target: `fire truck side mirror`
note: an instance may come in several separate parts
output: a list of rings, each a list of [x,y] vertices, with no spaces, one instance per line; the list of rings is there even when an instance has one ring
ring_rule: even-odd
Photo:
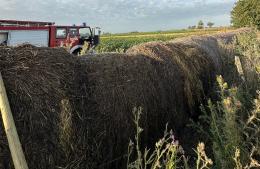
[[[100,43],[100,36],[98,35],[94,35],[93,40],[93,45],[96,46]]]
[[[93,37],[95,35],[99,35],[100,37],[101,33],[101,28],[98,27],[92,28]]]

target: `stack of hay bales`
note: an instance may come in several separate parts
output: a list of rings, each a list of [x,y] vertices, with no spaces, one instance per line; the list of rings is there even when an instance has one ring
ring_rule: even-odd
[[[128,50],[126,54],[108,53],[78,57],[74,57],[68,54],[62,49],[38,48],[30,46],[25,46],[14,48],[0,47],[0,69],[4,79],[18,131],[30,168],[42,169],[47,168],[70,168],[74,169],[91,168],[124,168],[128,143],[130,138],[134,138],[134,127],[132,111],[134,107],[142,107],[141,126],[145,129],[142,135],[143,145],[152,145],[163,133],[166,123],[170,123],[167,127],[172,129],[181,142],[188,133],[184,133],[183,129],[191,117],[197,116],[198,105],[205,100],[213,85],[219,64],[215,59],[220,59],[218,53],[217,40],[212,37],[213,42],[203,38],[198,42],[205,43],[202,48],[197,41],[192,40],[169,42],[154,42],[138,45]],[[7,169],[12,168],[11,161],[5,135],[1,128],[0,133],[0,167]],[[211,48],[216,49],[212,53]]]

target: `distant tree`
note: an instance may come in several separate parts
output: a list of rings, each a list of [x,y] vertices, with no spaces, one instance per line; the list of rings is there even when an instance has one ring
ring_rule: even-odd
[[[131,32],[129,33],[131,34],[140,33],[137,31],[133,31]]]
[[[209,28],[212,28],[214,24],[213,22],[208,22],[207,25]]]
[[[197,28],[199,29],[203,29],[204,28],[204,24],[202,20],[201,19],[198,23]]]
[[[194,25],[192,26],[188,26],[188,29],[196,29],[196,26]]]
[[[234,27],[239,27],[252,26],[256,26],[259,30],[260,28],[260,0],[238,0],[235,4],[235,5],[231,13],[231,22]]]
[[[111,35],[111,33],[109,32],[103,32],[103,35]]]

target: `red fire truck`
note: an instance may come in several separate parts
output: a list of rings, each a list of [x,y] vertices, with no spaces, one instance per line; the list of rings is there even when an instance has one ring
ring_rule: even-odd
[[[57,47],[66,46],[70,48],[70,54],[78,54],[81,50],[84,44],[88,44],[87,45],[89,49],[93,49],[99,44],[100,28],[91,28],[84,23],[80,26],[72,25],[74,26],[58,26],[54,24],[56,23],[50,22],[42,22],[28,21],[6,20],[0,20],[0,45],[14,46],[26,43],[29,44],[40,47]]]

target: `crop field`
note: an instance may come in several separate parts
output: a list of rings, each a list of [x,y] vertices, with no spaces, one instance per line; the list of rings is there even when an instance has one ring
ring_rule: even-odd
[[[193,35],[198,35],[213,34],[219,32],[225,32],[231,30],[227,28],[215,28],[213,29],[209,29],[197,30],[199,29],[189,30],[184,29],[182,30],[165,31],[149,32],[139,32],[127,33],[117,34],[105,35],[101,36],[101,44],[97,47],[97,51],[98,53],[107,52],[117,52],[124,53],[126,50],[135,45],[147,42],[156,41],[169,41],[174,39],[177,38],[185,37]]]

